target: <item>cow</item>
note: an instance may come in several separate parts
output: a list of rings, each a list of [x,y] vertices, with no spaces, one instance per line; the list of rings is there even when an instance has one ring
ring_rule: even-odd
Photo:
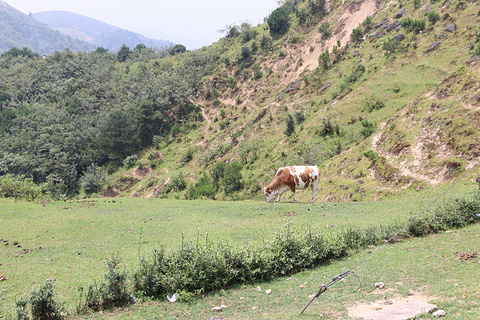
[[[315,197],[318,192],[319,180],[319,170],[317,166],[290,166],[286,167],[282,167],[278,169],[274,178],[270,184],[264,188],[264,194],[267,198],[267,202],[272,202],[278,193],[277,203],[280,199],[282,193],[289,189],[292,190],[294,202],[296,201],[295,193],[296,189],[305,189],[309,187],[312,189],[312,197],[309,203],[313,203]]]

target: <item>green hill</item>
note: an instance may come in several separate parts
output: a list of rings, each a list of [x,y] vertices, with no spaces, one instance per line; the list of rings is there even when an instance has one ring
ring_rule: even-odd
[[[245,24],[229,27],[224,38],[207,48],[185,53],[171,49],[159,53],[147,48],[121,49],[116,53],[59,53],[44,60],[3,55],[1,59],[0,89],[3,137],[0,143],[0,174],[25,174],[57,195],[75,195],[78,191],[99,192],[111,196],[213,197],[230,199],[263,197],[261,187],[270,182],[277,167],[288,165],[318,164],[322,173],[319,201],[352,201],[373,200],[404,193],[417,192],[450,182],[475,163],[479,156],[480,74],[476,56],[480,55],[479,1],[455,1],[426,3],[373,1],[287,1],[271,14],[267,22],[258,26]],[[298,197],[304,201],[310,196],[305,192]],[[106,169],[109,179],[104,181],[102,168]]]

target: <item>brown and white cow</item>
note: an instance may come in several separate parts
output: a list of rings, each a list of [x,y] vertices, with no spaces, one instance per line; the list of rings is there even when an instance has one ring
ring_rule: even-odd
[[[287,167],[283,167],[279,168],[273,180],[268,186],[264,188],[264,193],[267,198],[267,202],[272,202],[278,193],[277,203],[280,199],[282,193],[289,189],[293,192],[294,203],[296,200],[295,193],[296,189],[305,189],[309,187],[312,189],[312,197],[309,203],[313,203],[315,197],[318,192],[319,178],[319,170],[317,166],[291,166]]]

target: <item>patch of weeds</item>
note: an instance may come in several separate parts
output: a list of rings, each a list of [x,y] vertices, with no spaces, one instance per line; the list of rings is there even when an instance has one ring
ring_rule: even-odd
[[[377,97],[374,95],[370,95],[365,98],[362,103],[362,111],[366,111],[371,112],[385,107],[385,103]]]
[[[53,281],[49,280],[42,286],[32,291],[29,297],[25,297],[15,302],[16,308],[17,320],[30,320],[28,309],[28,305],[30,305],[30,313],[33,320],[54,320],[65,319],[66,311],[63,304],[59,303],[55,300],[54,283]]]

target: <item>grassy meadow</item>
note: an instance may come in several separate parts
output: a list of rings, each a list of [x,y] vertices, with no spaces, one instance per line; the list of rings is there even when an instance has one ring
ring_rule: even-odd
[[[66,303],[66,308],[74,312],[79,288],[103,279],[106,270],[105,261],[114,255],[120,257],[122,266],[130,274],[138,265],[140,256],[149,255],[153,249],[165,245],[167,250],[175,250],[184,242],[213,240],[229,242],[237,246],[261,245],[273,237],[276,231],[285,227],[288,222],[295,231],[311,227],[323,229],[326,233],[354,226],[360,227],[382,225],[405,221],[422,210],[433,198],[410,197],[402,199],[373,202],[343,203],[296,203],[287,202],[268,204],[264,201],[194,201],[129,198],[78,200],[43,203],[16,202],[0,198],[0,273],[9,279],[0,283],[0,318],[13,318],[15,300],[25,296],[49,279],[55,279],[57,299]],[[477,224],[461,230],[417,239],[410,239],[386,248],[364,263],[356,273],[358,277],[352,276],[331,288],[307,309],[304,319],[317,319],[319,313],[333,317],[346,314],[347,308],[357,301],[381,299],[386,293],[372,293],[374,282],[383,281],[387,284],[389,295],[404,295],[411,291],[416,291],[437,297],[440,304],[452,309],[462,319],[470,318],[471,312],[479,312],[477,287],[480,282],[479,263],[461,262],[452,252],[479,251],[480,226]],[[268,282],[244,285],[181,303],[151,301],[138,303],[127,310],[93,314],[87,318],[147,319],[175,318],[206,319],[214,315],[210,309],[214,306],[227,305],[222,314],[229,319],[278,319],[295,318],[321,283],[342,272],[345,266],[351,267],[368,253],[369,249],[328,265]],[[265,289],[272,289],[272,295],[265,295]]]

